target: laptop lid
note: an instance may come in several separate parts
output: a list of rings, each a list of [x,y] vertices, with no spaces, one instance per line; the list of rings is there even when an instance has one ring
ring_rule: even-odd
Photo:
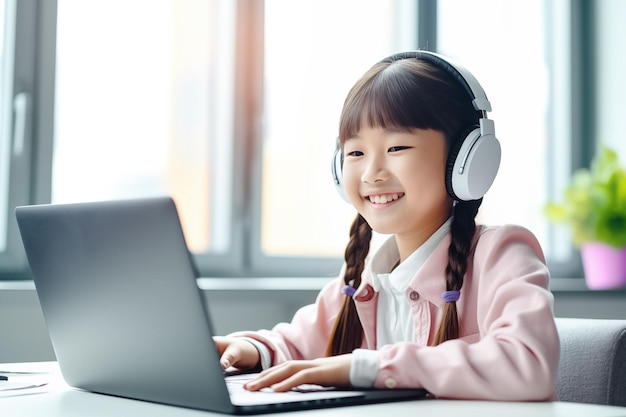
[[[299,398],[274,393],[275,400],[265,393],[259,396],[261,406],[251,396],[231,401],[212,337],[212,327],[203,296],[197,285],[194,266],[186,244],[174,202],[168,197],[142,199],[68,204],[24,206],[16,208],[16,215],[23,243],[51,340],[63,377],[69,385],[90,391],[181,406],[228,413],[252,413],[344,404],[340,392],[334,391],[325,397],[318,394]],[[421,390],[347,392],[345,404],[414,398],[424,394]]]

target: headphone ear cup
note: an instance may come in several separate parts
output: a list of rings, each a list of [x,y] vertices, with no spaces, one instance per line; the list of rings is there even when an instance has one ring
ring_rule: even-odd
[[[338,145],[333,155],[331,163],[331,172],[333,179],[334,184],[337,191],[344,201],[351,203],[345,191],[343,181],[343,154],[341,149]]]
[[[445,179],[446,190],[447,190],[449,196],[455,200],[461,200],[454,191],[452,180],[455,162],[462,146],[464,142],[467,138],[470,133],[478,127],[473,127],[470,129],[466,130],[459,140],[456,141],[453,146],[448,155],[446,168]]]
[[[493,133],[481,134],[481,128],[475,127],[461,140],[457,142],[449,155],[446,171],[446,187],[450,196],[454,199],[462,201],[478,200],[484,196],[494,181],[499,168],[501,156],[501,148],[499,142]]]

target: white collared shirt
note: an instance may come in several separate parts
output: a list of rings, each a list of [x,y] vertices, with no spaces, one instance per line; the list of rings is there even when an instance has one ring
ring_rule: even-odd
[[[377,350],[385,345],[406,341],[415,341],[415,325],[410,305],[407,301],[407,292],[410,282],[435,249],[450,230],[451,219],[449,219],[403,262],[394,269],[392,268],[400,259],[395,237],[390,237],[373,256],[369,263],[367,272],[372,279],[372,287],[378,294],[377,319]],[[357,349],[353,353],[350,380],[353,386],[367,387],[372,386],[378,372],[380,359],[378,351]]]

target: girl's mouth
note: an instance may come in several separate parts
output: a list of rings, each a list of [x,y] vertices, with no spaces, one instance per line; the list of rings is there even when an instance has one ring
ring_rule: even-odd
[[[376,204],[384,204],[389,203],[395,201],[404,196],[404,193],[389,193],[391,194],[371,195],[367,197],[371,203]]]

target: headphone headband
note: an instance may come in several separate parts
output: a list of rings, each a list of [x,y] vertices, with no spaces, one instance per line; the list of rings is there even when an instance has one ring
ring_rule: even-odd
[[[472,73],[462,66],[443,56],[429,51],[421,50],[416,50],[397,53],[385,58],[380,62],[392,62],[407,59],[417,59],[429,62],[440,68],[445,70],[456,79],[461,86],[466,90],[468,96],[472,98],[472,104],[476,110],[484,112],[491,112],[491,105],[482,87]]]

